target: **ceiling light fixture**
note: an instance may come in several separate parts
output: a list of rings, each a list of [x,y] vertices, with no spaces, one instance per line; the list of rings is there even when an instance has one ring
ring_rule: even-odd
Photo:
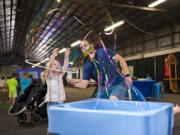
[[[69,62],[70,65],[73,65],[73,62]]]
[[[62,0],[57,0],[58,3],[62,2],[60,1]]]
[[[148,5],[148,7],[154,7],[166,1],[167,0],[158,0]]]
[[[116,23],[111,26],[108,27],[103,30],[105,31],[109,31],[115,28],[124,24],[125,22],[126,21],[122,20]]]
[[[50,59],[48,58],[47,58],[43,60],[39,63],[43,63],[48,61]]]
[[[62,53],[66,51],[66,48],[64,48],[60,50],[59,53]]]
[[[81,42],[79,39],[78,41],[76,41],[69,46],[73,47],[79,45]]]

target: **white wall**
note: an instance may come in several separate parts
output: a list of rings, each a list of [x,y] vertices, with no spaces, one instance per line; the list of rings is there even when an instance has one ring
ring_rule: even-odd
[[[167,54],[171,53],[180,52],[180,25],[175,25],[172,27],[173,26],[168,26],[163,28],[152,31],[152,33],[156,33],[162,36],[157,37],[153,36],[149,35],[138,36],[136,37],[137,43],[136,45],[132,45],[132,43],[128,41],[126,41],[122,44],[126,44],[126,46],[131,46],[117,51],[120,55],[123,55],[126,59],[127,60],[139,59],[145,57],[150,57]],[[177,34],[172,34],[172,30],[175,33]],[[143,40],[145,41],[143,44]],[[143,48],[144,46],[144,50],[143,52]],[[156,47],[157,44],[157,49]],[[130,54],[132,55],[127,55]],[[137,48],[137,52],[136,50]],[[165,37],[162,37],[163,36]],[[156,39],[157,38],[157,41]],[[148,41],[149,40],[151,41]]]

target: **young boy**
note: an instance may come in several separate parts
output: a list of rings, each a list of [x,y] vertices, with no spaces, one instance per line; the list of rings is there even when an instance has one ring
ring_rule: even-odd
[[[13,74],[12,75],[11,79],[8,79],[7,83],[9,88],[9,94],[10,106],[14,105],[17,95],[17,89],[18,83],[16,79],[17,78],[17,74],[15,73]]]
[[[24,94],[25,89],[31,84],[31,80],[32,79],[28,78],[28,72],[23,72],[23,76],[20,80],[21,89],[21,93]]]

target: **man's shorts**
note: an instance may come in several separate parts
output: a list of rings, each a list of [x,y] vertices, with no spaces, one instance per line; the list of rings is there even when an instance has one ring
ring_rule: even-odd
[[[97,98],[103,98],[107,99],[111,96],[115,96],[119,98],[118,99],[122,100],[127,98],[128,94],[128,87],[124,84],[126,83],[118,83],[120,84],[116,83],[118,84],[113,84],[113,85],[107,88],[105,87],[101,87],[101,90],[97,92]]]

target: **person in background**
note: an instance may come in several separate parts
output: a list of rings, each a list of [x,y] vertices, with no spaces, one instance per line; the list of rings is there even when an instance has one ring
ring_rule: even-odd
[[[176,114],[180,113],[180,106],[179,105],[175,105],[177,106],[173,107],[173,111],[175,115]]]
[[[32,79],[28,78],[28,72],[23,72],[23,76],[20,80],[21,92],[23,95],[25,90],[29,85],[30,85],[32,81],[30,80]]]
[[[53,50],[48,64],[47,65],[48,69],[45,71],[46,75],[44,73],[44,78],[46,78],[47,86],[47,92],[45,100],[46,103],[47,101],[47,111],[48,113],[48,108],[53,105],[56,105],[64,102],[65,100],[65,91],[63,81],[63,77],[68,66],[69,57],[70,49],[66,49],[64,60],[64,65],[62,69],[60,65],[60,64],[55,58],[58,53],[59,49],[57,48]],[[47,128],[47,135],[51,135],[50,134]],[[63,70],[63,72],[57,71],[61,69]],[[58,69],[56,70],[51,70],[53,69]]]
[[[17,91],[18,81],[16,80],[17,76],[17,74],[16,73],[12,74],[12,75],[11,79],[8,79],[7,82],[9,89],[9,96],[10,106],[14,105],[15,102],[17,97]]]
[[[35,80],[31,74],[29,74],[28,78],[31,79],[31,82],[35,82],[33,81]]]
[[[151,75],[147,73],[146,76],[146,80],[152,80],[151,76],[149,76]]]
[[[7,80],[4,76],[3,78],[2,83],[2,91],[4,92],[8,91],[8,87]]]

